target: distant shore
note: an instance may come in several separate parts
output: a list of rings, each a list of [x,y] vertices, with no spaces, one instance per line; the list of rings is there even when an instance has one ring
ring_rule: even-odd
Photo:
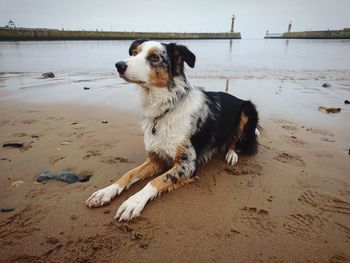
[[[0,28],[0,41],[25,41],[48,40],[123,40],[143,38],[160,39],[241,39],[241,34],[237,32],[202,33],[194,33],[196,32],[189,33],[167,32],[124,32],[102,31],[76,31],[52,29],[24,29],[20,28],[16,29],[10,29]]]

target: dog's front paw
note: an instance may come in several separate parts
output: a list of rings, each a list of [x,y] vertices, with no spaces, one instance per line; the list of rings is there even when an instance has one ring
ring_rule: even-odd
[[[149,184],[148,183],[145,187],[134,195],[130,197],[125,201],[122,204],[119,208],[114,218],[115,219],[119,219],[119,221],[127,221],[132,219],[140,215],[141,212],[148,201],[149,200],[154,198],[158,194],[158,190],[156,188]]]
[[[227,151],[226,158],[225,158],[227,163],[232,166],[236,164],[238,161],[238,156],[236,152],[232,149],[231,149]]]
[[[116,184],[113,184],[103,189],[101,189],[95,192],[86,200],[85,205],[89,207],[99,207],[110,203],[115,197],[121,193],[123,189],[121,188]]]

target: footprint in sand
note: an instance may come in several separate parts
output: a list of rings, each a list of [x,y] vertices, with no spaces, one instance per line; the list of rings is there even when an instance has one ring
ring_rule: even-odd
[[[32,119],[26,119],[28,120],[23,120],[22,123],[25,124],[32,124],[38,122],[38,120]]]
[[[103,157],[99,160],[103,163],[112,164],[123,163],[127,163],[130,161],[127,158],[111,156],[105,156],[107,157]]]
[[[243,158],[241,158],[239,162],[234,166],[225,165],[227,166],[224,169],[225,172],[231,175],[239,176],[242,175],[260,175],[262,174],[263,166],[253,161]]]
[[[297,213],[299,214],[293,214],[285,218],[285,222],[283,226],[287,233],[290,234],[305,238],[309,238],[313,236],[320,236],[324,229],[326,224],[329,224],[329,221],[325,218],[320,218],[320,217],[308,214],[301,214]]]
[[[310,189],[308,189],[302,193],[299,197],[298,200],[305,205],[309,206],[317,210],[317,211],[326,212],[324,211],[336,213],[346,214],[350,215],[350,203],[347,202],[341,199],[330,194],[322,193],[318,193],[320,192]]]
[[[272,121],[274,121],[276,123],[283,124],[294,125],[294,123],[293,122],[281,119],[272,119]]]
[[[56,156],[51,156],[49,159],[50,164],[53,165],[59,161],[65,159],[66,157],[67,156],[59,155],[54,155]]]
[[[286,136],[284,135],[279,137],[283,138],[281,139],[290,145],[298,147],[303,147],[308,144],[307,143],[300,139],[299,139],[295,136]]]
[[[349,262],[349,258],[347,258],[342,255],[335,255],[331,256],[328,260],[327,263],[342,263]]]
[[[23,132],[18,132],[11,135],[14,137],[21,137],[19,138],[24,137],[28,136],[28,134]]]
[[[288,153],[286,152],[282,152],[275,157],[273,159],[283,163],[286,163],[291,164],[297,166],[304,167],[305,165],[305,163],[301,157],[297,155]]]
[[[317,135],[321,135],[326,136],[333,137],[336,136],[332,133],[328,131],[314,128],[306,128],[307,131]]]
[[[87,152],[86,150],[86,155],[82,158],[85,160],[86,160],[92,157],[100,156],[103,154],[98,150],[88,150]]]
[[[336,141],[333,139],[325,138],[321,138],[320,140],[326,142],[333,143]]]
[[[284,124],[285,125],[281,125],[282,128],[288,131],[290,131],[294,132],[298,131],[298,128],[296,126],[292,125],[288,125]]]
[[[36,209],[36,210],[30,207],[26,207],[26,208],[8,218],[0,220],[0,235],[1,245],[6,246],[10,245],[11,246],[17,244],[20,239],[30,236],[36,231],[40,230],[39,226],[41,221],[45,216],[41,210]]]
[[[266,210],[262,209],[258,209],[254,207],[245,207],[241,209],[242,213],[240,216],[240,221],[246,226],[251,229],[256,230],[262,233],[273,233],[277,227],[275,222],[273,222],[269,216],[269,212]]]
[[[153,238],[153,232],[155,228],[154,224],[142,218],[139,218],[129,223],[120,223],[112,222],[104,225],[105,229],[103,232],[84,235],[83,237],[79,236],[77,239],[64,242],[61,238],[53,237],[46,238],[46,242],[53,246],[48,252],[36,257],[36,261],[41,262],[61,262],[63,257],[68,262],[100,262],[104,261],[113,262],[115,259],[115,255],[121,252],[127,253],[132,248],[147,249],[150,245]]]

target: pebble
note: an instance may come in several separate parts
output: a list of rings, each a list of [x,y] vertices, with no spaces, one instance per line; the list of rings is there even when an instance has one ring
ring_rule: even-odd
[[[350,104],[350,101],[349,100],[345,100],[344,103],[346,104]]]
[[[55,76],[53,72],[46,72],[41,75],[43,78],[55,78]]]
[[[331,87],[331,84],[329,83],[325,83],[321,86],[325,88]]]
[[[14,211],[14,208],[1,208],[1,212],[9,212]]]
[[[109,122],[105,120],[104,120],[100,123],[107,124]]]
[[[23,142],[19,141],[10,141],[5,143],[4,142],[3,147],[21,148],[23,147]]]
[[[87,87],[84,87],[84,90],[89,90],[91,88]]]
[[[11,183],[12,188],[13,187],[17,187],[23,184],[25,182],[21,180],[18,180]]]

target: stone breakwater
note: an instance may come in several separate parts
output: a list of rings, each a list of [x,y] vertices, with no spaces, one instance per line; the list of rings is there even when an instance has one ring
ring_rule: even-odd
[[[317,31],[313,31],[293,32],[288,32],[283,34],[281,38],[286,39],[350,39],[350,28],[346,28],[342,30],[333,30]]]
[[[122,40],[143,38],[158,39],[241,39],[241,34],[239,33],[224,32],[220,33],[187,33],[165,32],[125,32],[81,31],[70,31],[50,29],[0,29],[0,41],[22,41],[45,40]]]

